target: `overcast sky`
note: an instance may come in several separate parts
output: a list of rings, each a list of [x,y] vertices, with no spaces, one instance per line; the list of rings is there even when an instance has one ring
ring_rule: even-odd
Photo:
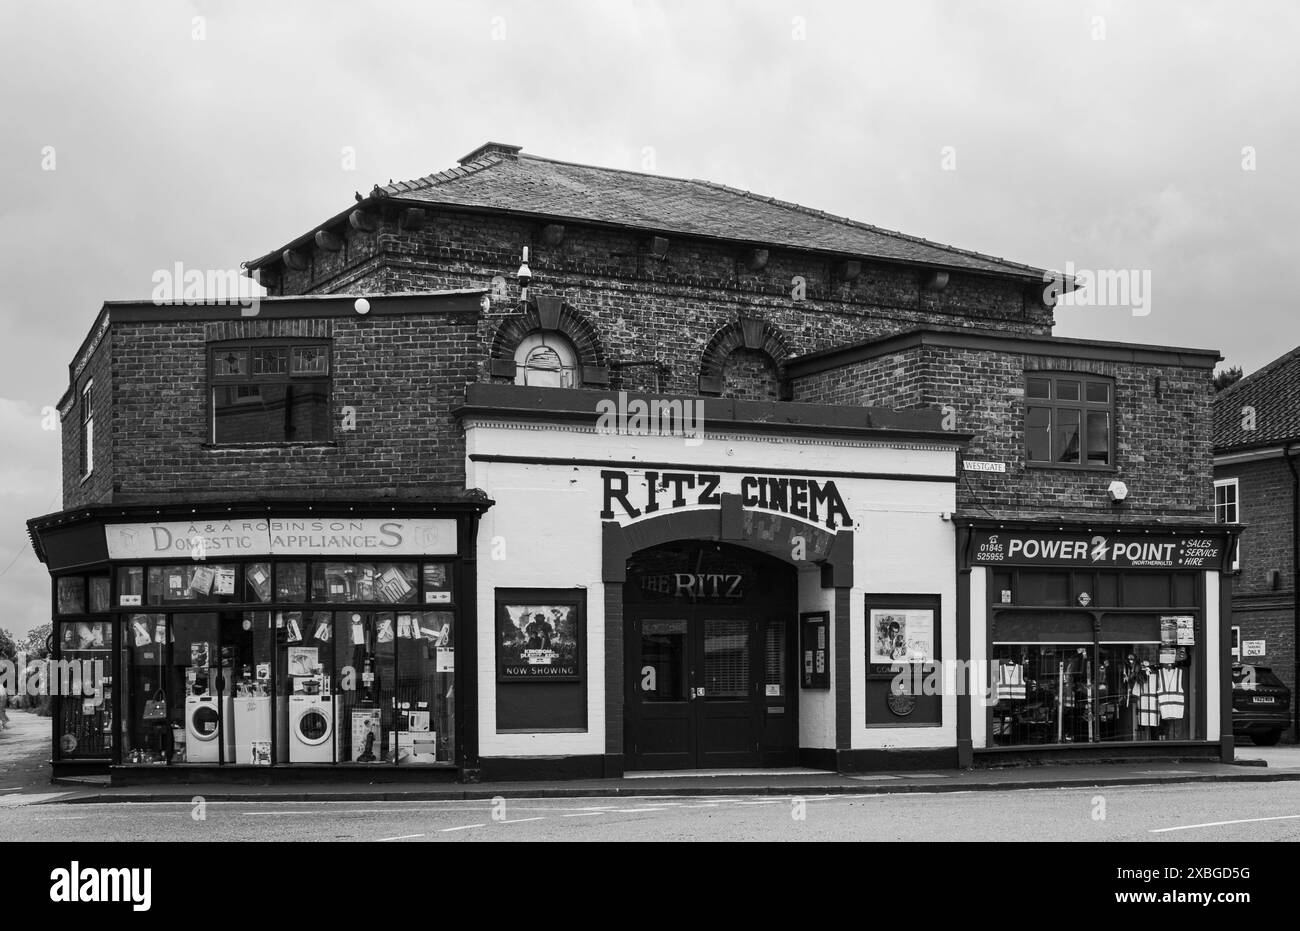
[[[27,544],[24,519],[59,509],[59,434],[41,430],[41,411],[67,388],[67,364],[105,299],[148,298],[156,269],[227,268],[277,247],[352,203],[353,191],[441,170],[487,139],[511,143],[542,156],[716,181],[1044,268],[1131,269],[1150,272],[1149,314],[1116,307],[1058,310],[1058,335],[1214,348],[1249,372],[1300,342],[1289,275],[1299,231],[1300,3],[1280,2],[926,2],[622,0],[503,2],[171,2],[4,0],[0,5],[0,299],[0,626],[20,633],[48,619],[48,580]]]

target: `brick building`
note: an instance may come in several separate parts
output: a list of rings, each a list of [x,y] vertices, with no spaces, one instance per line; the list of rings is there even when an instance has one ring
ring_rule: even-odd
[[[71,365],[64,414],[64,510],[29,522],[37,553],[50,566],[60,657],[109,663],[112,694],[102,704],[63,700],[55,720],[56,771],[108,767],[125,780],[267,764],[266,774],[440,772],[468,779],[797,763],[845,770],[966,764],[1040,754],[1231,755],[1221,644],[1230,620],[1221,572],[1235,527],[1213,522],[1209,418],[1216,352],[1054,338],[1045,272],[717,185],[553,161],[490,142],[447,171],[374,190],[303,236],[249,263],[270,293],[255,306],[106,303]],[[1155,714],[1157,687],[1174,713]]]
[[[1216,519],[1244,524],[1234,565],[1238,572],[1233,591],[1232,660],[1267,667],[1294,693],[1297,684],[1296,647],[1297,618],[1296,607],[1297,465],[1294,458],[1300,447],[1300,347],[1224,389],[1214,401],[1214,475]],[[1288,739],[1295,739],[1294,722],[1288,729]]]

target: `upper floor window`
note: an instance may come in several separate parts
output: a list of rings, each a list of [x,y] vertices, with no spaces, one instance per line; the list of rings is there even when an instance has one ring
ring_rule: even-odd
[[[1026,374],[1026,455],[1029,463],[1065,467],[1107,469],[1114,465],[1114,389],[1112,380],[1075,373],[1034,372]]]
[[[1239,523],[1239,478],[1216,480],[1214,484],[1214,518],[1216,523]],[[1234,571],[1240,569],[1240,540],[1234,555],[1232,567]]]
[[[332,437],[329,417],[330,377],[329,345],[325,342],[291,342],[232,344],[210,348],[210,376],[212,422],[211,439],[214,444],[270,443],[326,441]]]
[[[1237,523],[1239,519],[1239,479],[1233,478],[1214,481],[1214,517],[1216,523]]]
[[[80,462],[80,469],[82,477],[88,476],[93,470],[94,462],[94,453],[93,449],[94,435],[93,380],[86,383],[81,392],[80,405],[80,428],[79,432]]]
[[[571,343],[564,337],[554,332],[539,332],[528,335],[521,340],[515,352],[516,371],[515,384],[545,387],[574,388],[579,386],[581,382],[577,354]]]

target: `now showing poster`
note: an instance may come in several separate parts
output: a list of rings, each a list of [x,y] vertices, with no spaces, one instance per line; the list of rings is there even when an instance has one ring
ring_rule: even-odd
[[[896,663],[926,662],[934,657],[934,612],[930,610],[892,610],[872,609],[870,613],[870,663],[886,665]]]
[[[539,600],[507,601],[498,603],[497,643],[498,681],[575,681],[579,680],[580,604],[573,601]]]

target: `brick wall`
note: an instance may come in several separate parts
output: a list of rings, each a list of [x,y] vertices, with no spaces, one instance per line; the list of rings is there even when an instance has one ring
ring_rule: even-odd
[[[1007,463],[1007,473],[964,473],[958,487],[959,507],[973,517],[1094,517],[1101,514],[1123,518],[1204,521],[1212,518],[1210,406],[1213,392],[1208,369],[1106,362],[927,345],[794,379],[794,400],[816,403],[876,405],[903,408],[952,408],[954,430],[975,435],[963,457]],[[1117,468],[1112,472],[1027,467],[1024,449],[1024,372],[1032,370],[1072,371],[1114,378],[1116,406],[1113,443]],[[1129,486],[1129,499],[1121,506],[1112,505],[1107,495],[1108,484],[1118,478]]]
[[[1294,590],[1291,519],[1292,479],[1290,471],[1280,458],[1216,468],[1214,479],[1238,478],[1239,520],[1247,526],[1242,535],[1239,553],[1241,572],[1234,589],[1234,597],[1289,597]],[[1277,570],[1279,574],[1276,587],[1269,585],[1269,570]]]
[[[112,444],[112,427],[115,408],[113,402],[114,387],[111,372],[110,360],[113,349],[114,335],[111,328],[87,357],[85,364],[72,381],[70,405],[61,422],[61,450],[63,500],[65,508],[110,500],[114,467]],[[81,431],[82,417],[81,394],[86,384],[93,379],[92,406],[94,411],[93,468],[89,476],[83,478],[81,471]]]
[[[450,412],[464,399],[464,386],[473,380],[482,356],[473,314],[415,314],[292,320],[242,320],[213,322],[115,323],[113,327],[113,406],[97,428],[112,450],[112,469],[96,467],[95,485],[67,481],[76,469],[75,432],[68,442],[71,415],[65,422],[65,508],[98,501],[154,501],[171,494],[184,500],[276,496],[309,498],[332,491],[370,499],[463,490],[463,437]],[[212,342],[235,339],[288,337],[328,339],[331,345],[333,442],[319,444],[214,447],[210,444],[207,349]],[[345,406],[355,412],[355,431],[342,430]]]
[[[710,338],[744,311],[756,311],[779,330],[793,356],[928,324],[980,326],[1022,333],[1050,333],[1052,313],[1034,298],[1035,289],[1019,282],[955,273],[942,293],[925,290],[920,270],[867,262],[860,277],[851,283],[837,282],[831,258],[771,249],[768,267],[756,274],[744,267],[742,246],[674,238],[663,260],[644,255],[644,235],[566,224],[566,237],[557,248],[539,243],[540,223],[502,215],[476,215],[439,210],[421,231],[398,230],[390,212],[378,233],[362,234],[348,228],[346,250],[336,253],[313,252],[310,267],[298,272],[278,267],[263,276],[272,294],[379,292],[489,287],[495,275],[505,278],[513,301],[521,249],[529,245],[534,291],[558,293],[595,325],[610,362],[658,360],[669,370],[659,389],[667,393],[697,393],[702,353]],[[804,278],[808,299],[799,303],[791,298],[793,276]],[[480,336],[486,343],[501,321],[487,316],[481,323]]]
[[[1292,552],[1292,476],[1284,462],[1279,458],[1217,467],[1215,479],[1238,478],[1239,520],[1245,525],[1239,551],[1240,571],[1233,588],[1233,624],[1241,628],[1241,640],[1265,640],[1265,653],[1262,657],[1243,658],[1243,661],[1270,666],[1297,698],[1294,666],[1296,649],[1293,607],[1295,592]],[[1269,574],[1274,570],[1278,573],[1276,585],[1270,583]]]

